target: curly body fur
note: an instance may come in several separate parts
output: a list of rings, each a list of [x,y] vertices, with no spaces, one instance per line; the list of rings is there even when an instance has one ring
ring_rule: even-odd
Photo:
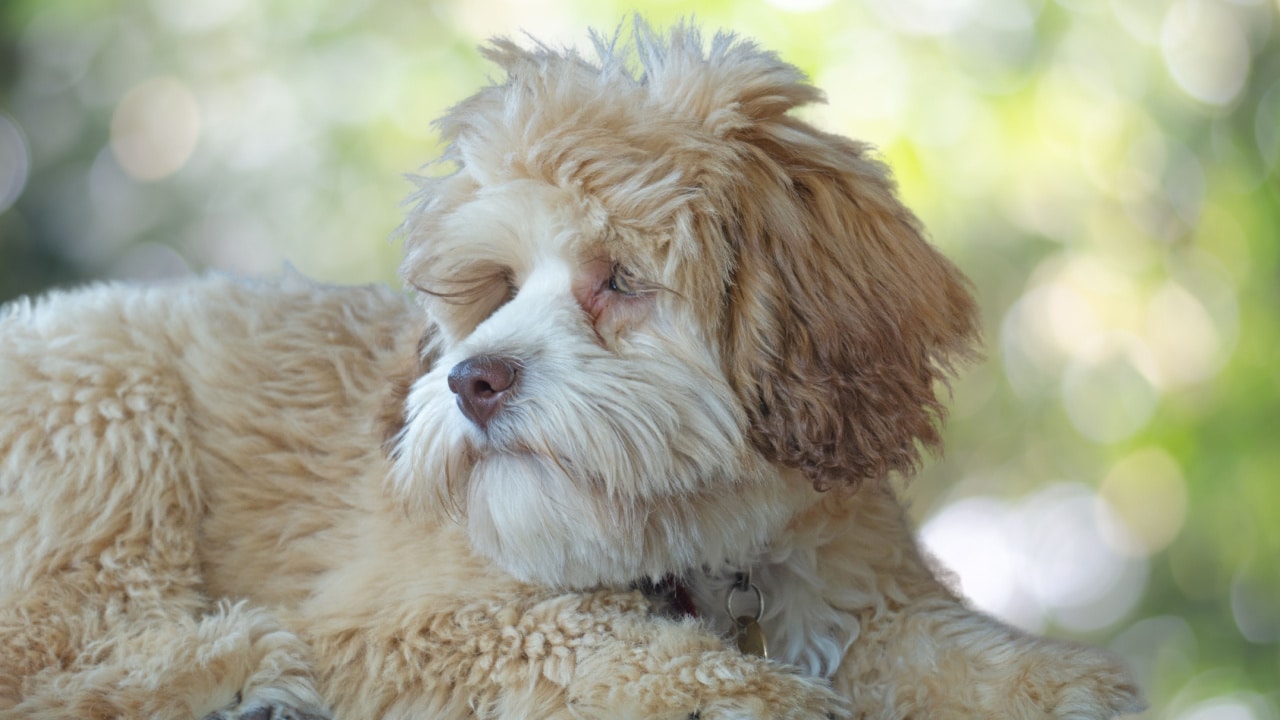
[[[793,68],[750,44],[719,34],[708,49],[688,27],[660,35],[639,24],[635,34],[643,75],[633,75],[615,43],[597,41],[598,59],[497,41],[486,51],[508,74],[439,121],[455,172],[424,183],[406,225],[405,282],[421,290],[419,306],[383,288],[326,288],[295,277],[251,283],[216,277],[157,287],[100,286],[8,307],[0,329],[0,718],[216,717],[749,718],[1104,718],[1138,706],[1126,672],[1100,651],[1024,635],[969,610],[929,571],[887,478],[917,465],[919,448],[938,444],[939,386],[975,341],[974,308],[961,275],[927,243],[866,146],[818,131],[786,113],[821,96]],[[483,427],[465,417],[447,383],[451,368],[476,356],[510,358],[519,376],[501,411]],[[777,660],[748,657],[725,645],[723,597],[733,572],[748,567],[769,598],[764,620]],[[704,619],[668,618],[632,587],[636,581],[681,574]]]

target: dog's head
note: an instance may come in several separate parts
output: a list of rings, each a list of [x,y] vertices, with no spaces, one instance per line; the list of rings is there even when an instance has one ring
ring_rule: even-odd
[[[598,59],[495,40],[484,52],[507,76],[456,106],[438,123],[456,171],[425,183],[406,224],[405,282],[421,290],[436,333],[430,369],[412,385],[396,450],[395,488],[412,507],[457,509],[476,547],[520,577],[567,587],[619,583],[705,565],[741,562],[784,521],[810,489],[852,488],[916,466],[921,448],[936,445],[942,407],[936,395],[955,359],[968,354],[975,334],[974,308],[961,274],[923,239],[916,219],[897,199],[887,171],[862,144],[821,132],[787,113],[822,98],[797,69],[731,35],[717,35],[706,50],[697,31],[682,26],[662,35],[636,23],[637,73],[616,41],[596,40]]]

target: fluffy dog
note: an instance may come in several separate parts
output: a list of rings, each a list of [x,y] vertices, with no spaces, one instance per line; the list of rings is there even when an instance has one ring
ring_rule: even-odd
[[[921,448],[938,444],[939,388],[975,340],[974,307],[960,273],[931,247],[864,145],[818,131],[787,113],[821,97],[791,65],[727,34],[705,43],[687,26],[659,35],[638,22],[633,52],[598,38],[596,59],[497,40],[484,52],[507,73],[440,120],[454,172],[423,183],[406,224],[405,283],[420,290],[420,305],[386,289],[323,287],[296,277],[258,283],[212,278],[154,287],[98,286],[7,307],[0,333],[0,718],[35,718],[737,718],[1103,718],[1138,707],[1137,693],[1121,666],[1100,651],[1024,635],[969,610],[930,573],[886,478],[913,470]],[[735,632],[759,646],[762,627],[772,660],[742,652],[726,639]],[[698,618],[671,611],[689,596]]]

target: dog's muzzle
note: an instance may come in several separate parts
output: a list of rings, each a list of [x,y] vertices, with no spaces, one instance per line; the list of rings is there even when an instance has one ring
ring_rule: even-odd
[[[460,362],[450,370],[447,381],[449,389],[456,394],[458,406],[465,416],[481,428],[485,428],[489,422],[500,410],[513,391],[517,378],[517,365],[512,359],[498,356],[476,356]]]

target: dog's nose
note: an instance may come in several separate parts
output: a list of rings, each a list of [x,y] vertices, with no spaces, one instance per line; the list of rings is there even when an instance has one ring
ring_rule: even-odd
[[[517,366],[512,359],[495,356],[476,356],[463,361],[453,367],[448,376],[448,388],[457,395],[457,402],[464,415],[483,429],[493,416],[499,411],[516,380]]]

